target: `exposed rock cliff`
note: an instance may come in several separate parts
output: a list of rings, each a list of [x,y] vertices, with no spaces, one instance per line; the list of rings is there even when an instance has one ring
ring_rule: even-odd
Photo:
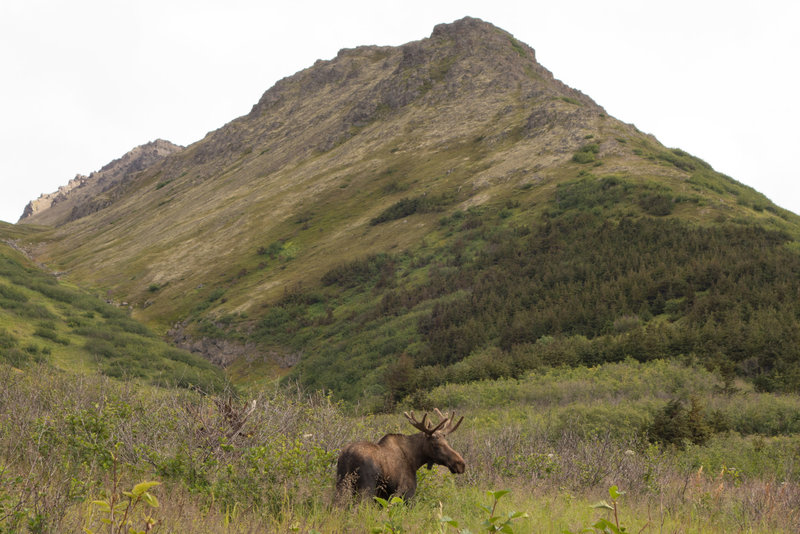
[[[25,208],[18,222],[25,223],[59,226],[100,210],[114,202],[122,194],[119,186],[123,185],[131,176],[144,170],[183,148],[168,141],[159,139],[137,147],[121,157],[107,164],[98,171],[92,173],[88,176],[78,175],[66,185],[61,187],[55,192],[41,195],[38,199],[31,201]]]
[[[84,185],[88,177],[84,175],[78,174],[64,186],[60,186],[57,191],[50,193],[44,193],[34,200],[31,200],[26,206],[19,220],[21,222],[27,218],[38,214],[46,210],[50,209],[52,205],[57,203],[66,199],[68,194],[75,189]]]

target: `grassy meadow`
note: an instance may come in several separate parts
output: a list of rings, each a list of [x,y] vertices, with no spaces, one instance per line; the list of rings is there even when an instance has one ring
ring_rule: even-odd
[[[550,368],[518,378],[439,386],[423,397],[398,405],[398,413],[365,414],[322,393],[308,394],[299,387],[271,386],[213,394],[148,385],[142,379],[122,381],[98,374],[77,374],[32,362],[22,370],[3,365],[0,371],[0,532],[128,532],[113,527],[127,521],[138,532],[466,532],[492,531],[517,512],[503,532],[590,532],[603,519],[630,532],[795,532],[800,526],[800,399],[793,395],[757,392],[742,382],[729,383],[702,368],[657,360],[645,363],[629,361],[588,368]],[[465,415],[465,421],[449,441],[467,459],[467,473],[456,477],[440,467],[419,471],[418,493],[411,505],[363,503],[347,509],[331,506],[336,457],[343,444],[356,439],[378,440],[386,432],[412,432],[400,413],[404,409],[426,410],[435,406]],[[664,418],[671,401],[679,401],[681,418]],[[508,490],[496,503],[488,491]],[[486,524],[490,509],[496,504],[493,523]],[[679,434],[673,440],[658,424]],[[601,501],[617,511],[596,507]],[[694,430],[680,435],[681,426]]]

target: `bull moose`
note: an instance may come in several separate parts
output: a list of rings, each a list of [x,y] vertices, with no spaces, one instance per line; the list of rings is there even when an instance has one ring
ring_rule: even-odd
[[[415,493],[417,483],[416,472],[423,464],[431,469],[433,464],[444,465],[453,473],[462,474],[465,469],[464,458],[447,443],[446,436],[455,431],[463,420],[463,416],[454,425],[455,415],[445,415],[436,409],[440,422],[434,426],[427,418],[427,412],[419,422],[413,413],[404,412],[404,416],[421,432],[412,435],[398,434],[387,434],[376,443],[362,441],[349,444],[340,453],[337,464],[336,500],[341,502],[353,495],[387,498],[391,495],[398,495],[404,499],[410,499]]]

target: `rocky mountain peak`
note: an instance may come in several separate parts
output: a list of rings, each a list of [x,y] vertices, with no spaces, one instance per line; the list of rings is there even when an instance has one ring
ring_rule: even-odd
[[[23,220],[50,208],[52,205],[64,200],[71,191],[84,185],[88,177],[84,175],[78,174],[65,185],[61,186],[54,193],[43,193],[36,199],[29,202],[24,209],[19,221]]]
[[[527,45],[518,41],[509,33],[483,20],[471,17],[465,17],[450,23],[436,24],[429,38],[435,41],[450,40],[454,43],[456,48],[464,51],[473,52],[489,49],[497,49],[496,44],[505,45],[511,42],[518,54],[524,56],[529,55],[533,59],[535,55],[533,49]]]
[[[125,174],[141,170],[155,162],[183,148],[183,147],[162,139],[158,139],[134,148],[119,158],[112,161],[90,176],[102,173]]]
[[[539,114],[525,119],[525,132],[539,132],[559,121],[581,126],[605,111],[587,96],[555,79],[551,72],[537,62],[534,50],[500,28],[476,18],[467,17],[451,23],[436,25],[429,37],[396,47],[367,45],[342,50],[331,60],[318,60],[311,66],[279,81],[264,93],[248,115],[232,121],[189,149],[194,164],[205,165],[204,175],[214,175],[255,146],[270,153],[270,170],[277,170],[289,162],[335,148],[353,137],[364,128],[396,121],[396,128],[424,109],[431,110],[417,120],[427,124],[415,124],[414,131],[421,135],[426,130],[434,135],[441,120],[428,124],[427,117],[433,117],[444,109],[449,110],[448,120],[464,126],[478,115],[505,115],[511,113]]]
[[[78,175],[55,192],[41,195],[38,199],[29,202],[18,222],[25,223],[58,226],[92,213],[110,204],[117,195],[112,191],[124,183],[133,175],[144,170],[183,148],[183,147],[162,139],[158,139],[134,148],[121,157],[110,162],[97,171],[88,176]]]

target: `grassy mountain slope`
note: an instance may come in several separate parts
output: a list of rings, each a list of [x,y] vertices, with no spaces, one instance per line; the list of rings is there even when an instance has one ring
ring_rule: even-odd
[[[37,362],[45,362],[65,370],[84,372],[98,370],[107,376],[143,379],[156,385],[189,387],[198,386],[207,390],[220,389],[224,383],[219,370],[201,358],[167,344],[140,323],[130,318],[126,310],[106,303],[74,286],[62,283],[32,264],[25,256],[6,243],[0,243],[0,361],[21,369]],[[5,239],[18,238],[31,233],[3,224],[0,234]]]
[[[79,285],[92,287],[133,304],[135,317],[214,358],[224,345],[237,358],[228,369],[239,381],[289,371],[310,386],[332,388],[342,396],[383,403],[442,382],[513,375],[540,365],[681,356],[751,378],[765,389],[797,389],[800,246],[800,218],[699,160],[613,118],[587,96],[562,84],[535,60],[534,51],[498,28],[471,18],[436,27],[430,38],[400,46],[350,49],[283,80],[267,91],[251,112],[133,176],[108,207],[49,232],[30,235],[19,241],[38,259]]]

